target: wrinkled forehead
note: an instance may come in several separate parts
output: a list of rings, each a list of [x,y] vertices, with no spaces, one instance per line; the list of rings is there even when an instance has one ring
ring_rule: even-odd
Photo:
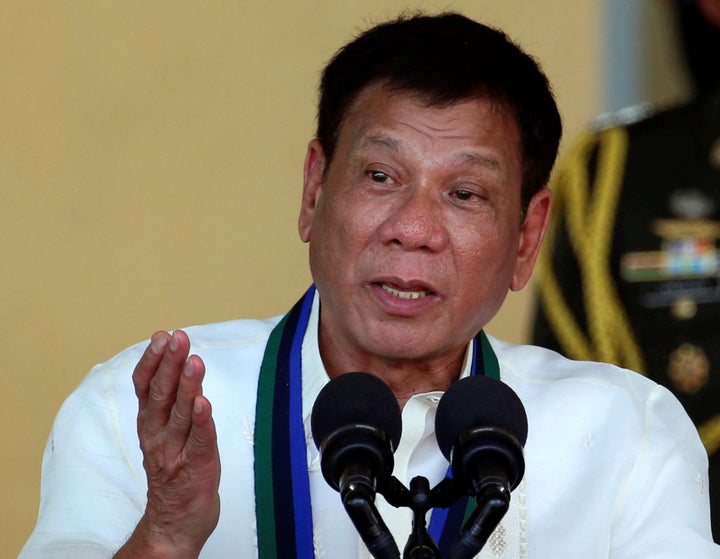
[[[521,131],[520,124],[515,111],[507,99],[484,88],[479,89],[471,95],[458,98],[449,98],[433,91],[426,91],[409,88],[384,80],[378,80],[371,83],[358,90],[346,106],[335,135],[335,141],[339,137],[348,118],[351,114],[366,111],[373,107],[365,102],[369,97],[373,97],[376,103],[381,103],[395,96],[407,97],[419,106],[431,109],[444,108],[476,101],[483,101],[483,114],[489,108],[494,113],[503,118],[507,118],[517,130]],[[371,95],[378,91],[383,95]],[[482,111],[478,111],[479,116]]]

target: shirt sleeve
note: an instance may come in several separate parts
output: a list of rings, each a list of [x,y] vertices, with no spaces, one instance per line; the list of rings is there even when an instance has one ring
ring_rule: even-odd
[[[682,559],[686,558],[707,559],[720,559],[720,546],[713,543],[711,535],[707,469],[708,459],[694,426],[676,398],[665,388],[658,385],[650,392],[646,401],[644,431],[638,458],[616,503],[613,523],[610,559]]]
[[[125,389],[124,384],[132,385],[129,370],[113,371],[112,367],[100,366],[95,368],[62,406],[56,418],[44,452],[42,470],[40,509],[36,526],[20,555],[20,559],[73,557],[79,559],[109,558],[129,537],[144,511],[146,499],[146,482],[137,441],[128,449],[129,441],[136,440],[135,414],[136,409],[118,409],[117,390],[125,391],[121,400],[126,408],[133,402],[131,389]]]

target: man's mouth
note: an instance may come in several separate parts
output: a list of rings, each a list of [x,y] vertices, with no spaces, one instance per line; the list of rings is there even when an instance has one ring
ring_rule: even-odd
[[[387,284],[381,284],[381,288],[392,295],[402,299],[418,299],[422,297],[425,297],[431,294],[431,291],[426,290],[422,289],[416,289],[404,290],[393,287]]]

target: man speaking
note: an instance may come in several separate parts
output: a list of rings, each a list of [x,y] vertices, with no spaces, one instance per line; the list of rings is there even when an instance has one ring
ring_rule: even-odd
[[[478,556],[517,558],[720,558],[711,538],[706,484],[707,460],[691,422],[669,391],[630,371],[603,364],[571,361],[540,348],[507,344],[483,334],[509,290],[523,289],[530,276],[550,214],[551,195],[545,186],[554,162],[561,132],[560,118],[546,79],[534,61],[501,32],[455,14],[403,18],[371,28],[341,49],[325,68],[321,81],[317,133],[306,149],[299,235],[309,246],[313,285],[286,316],[263,321],[243,320],[154,334],[148,343],[132,347],[92,371],[59,411],[44,458],[40,516],[21,557],[228,557],[353,559],[370,556],[334,489],[326,483],[311,433],[311,409],[323,386],[347,373],[362,370],[385,382],[401,409],[402,433],[395,447],[393,476],[404,484],[421,475],[434,487],[448,475],[448,461],[438,447],[433,426],[437,405],[446,389],[475,375],[499,379],[517,394],[528,416],[524,477],[513,491],[509,509]],[[377,496],[377,511],[400,546],[410,533],[412,513]],[[430,512],[430,532],[439,543],[456,540],[463,518],[439,506]],[[461,417],[489,404],[475,398],[451,411]]]

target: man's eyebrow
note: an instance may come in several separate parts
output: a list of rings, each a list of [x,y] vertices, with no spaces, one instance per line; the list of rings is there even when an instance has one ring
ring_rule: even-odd
[[[360,145],[361,149],[373,147],[382,147],[387,148],[395,152],[400,152],[400,143],[389,136],[382,134],[372,134],[363,139],[362,143]]]
[[[473,151],[465,151],[454,156],[453,160],[461,164],[467,164],[475,166],[488,168],[494,170],[500,170],[501,166],[499,162],[494,156]],[[385,134],[371,134],[364,138],[359,146],[361,150],[376,147],[386,148],[396,153],[400,153],[402,149],[399,141]]]
[[[483,167],[488,167],[494,170],[500,170],[500,164],[496,158],[490,155],[472,152],[464,152],[459,154],[454,158],[460,162]]]

